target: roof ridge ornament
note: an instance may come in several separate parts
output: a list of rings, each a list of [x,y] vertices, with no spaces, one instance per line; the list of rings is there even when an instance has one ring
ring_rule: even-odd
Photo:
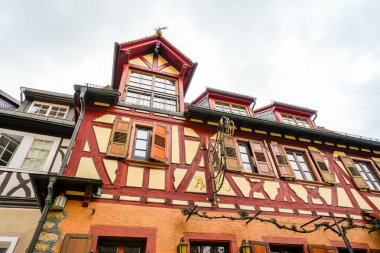
[[[164,27],[159,27],[153,30],[157,31],[156,32],[157,37],[158,36],[162,36],[162,30],[165,30],[169,28],[166,26]]]

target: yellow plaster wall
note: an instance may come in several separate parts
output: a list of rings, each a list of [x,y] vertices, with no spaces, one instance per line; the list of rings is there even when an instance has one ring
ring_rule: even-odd
[[[380,210],[380,197],[376,197],[368,196],[368,199],[375,205],[378,210]]]
[[[149,181],[148,188],[152,189],[165,190],[165,170],[155,169],[150,169],[149,172]]]
[[[244,197],[248,198],[251,188],[249,182],[247,181],[245,177],[242,177],[232,176],[232,178],[235,183],[243,195]]]
[[[276,197],[278,193],[279,186],[279,182],[269,181],[265,181],[263,187],[264,191],[267,193],[271,200],[274,200]]]
[[[191,128],[184,127],[184,135],[187,136],[194,137],[198,138],[200,136]]]
[[[113,124],[115,119],[115,115],[109,114],[104,114],[106,115],[102,115],[102,116],[97,118],[92,121],[97,122],[109,124]]]
[[[132,187],[137,187],[141,188],[143,183],[143,178],[144,168],[138,167],[129,166],[128,168],[126,185]]]
[[[90,203],[89,208],[95,208],[97,212],[93,215],[89,212],[84,211],[80,201],[68,201],[65,208],[68,217],[60,223],[59,227],[63,234],[70,233],[89,233],[90,226],[103,225],[108,226],[141,227],[157,229],[156,250],[157,253],[176,253],[178,243],[185,233],[203,233],[226,234],[235,235],[238,246],[240,246],[242,239],[259,241],[263,241],[263,237],[304,238],[308,244],[314,244],[331,246],[332,241],[343,241],[340,237],[331,231],[320,230],[309,234],[298,234],[291,231],[281,230],[270,224],[264,223],[257,221],[253,221],[247,225],[241,221],[215,220],[210,220],[192,217],[187,221],[185,217],[181,214],[180,208],[169,208],[153,207],[130,205],[120,205],[108,203],[94,202]],[[347,235],[351,243],[365,243],[369,244],[370,248],[380,248],[379,232],[369,233],[364,230],[357,229],[348,231]],[[310,217],[301,218],[294,216],[275,216],[280,223],[293,224],[291,223],[302,224],[310,221]],[[238,216],[236,212],[218,212],[206,211],[211,216],[215,215]],[[261,214],[260,217],[268,219],[273,218],[273,215],[267,215]],[[58,253],[62,245],[58,245],[56,251]]]
[[[153,65],[153,53],[149,54],[143,56],[149,63]]]
[[[136,58],[128,61],[130,62],[128,63],[144,67],[147,67],[147,64],[139,58]]]
[[[178,126],[172,126],[172,131],[171,146],[172,151],[171,154],[171,159],[172,163],[174,163],[179,164],[180,162],[179,144],[179,137]]]
[[[83,178],[96,179],[100,179],[99,175],[96,168],[92,158],[90,157],[81,157],[80,160],[76,173],[75,177]]]
[[[346,207],[350,207],[352,208],[353,206],[344,188],[338,187],[337,188],[338,205],[339,206]]]
[[[108,176],[112,184],[115,180],[116,179],[116,175],[118,167],[118,162],[117,160],[103,159],[103,163],[106,170]]]
[[[158,55],[157,64],[159,66],[163,65],[164,64],[168,63],[162,56]]]
[[[205,166],[204,161],[204,156],[202,156],[199,163],[199,167],[204,167]]]
[[[236,193],[235,193],[227,179],[226,177],[225,180],[223,182],[222,186],[219,191],[218,194],[218,195],[231,196],[236,196]],[[219,184],[218,187],[219,189]]]
[[[289,187],[295,192],[298,197],[302,199],[305,203],[308,203],[308,197],[307,199],[308,195],[306,190],[302,185],[294,184],[289,184]]]
[[[162,70],[162,71],[177,75],[179,75],[179,71],[177,70],[172,66],[169,66],[163,69]]]
[[[95,126],[93,126],[94,131],[96,139],[98,146],[99,152],[104,153],[108,152],[107,151],[109,141],[112,129],[110,128],[106,128]]]
[[[199,148],[200,143],[199,141],[185,140],[185,156],[186,164],[190,165],[192,162]]]
[[[356,201],[361,209],[369,210],[373,210],[372,209],[369,204],[365,201],[357,191],[356,189],[350,189]]]
[[[201,193],[206,193],[207,191],[206,186],[205,173],[202,171],[196,171],[194,174],[192,179],[186,191],[186,192]]]
[[[331,205],[332,203],[332,193],[331,188],[327,188],[321,187],[319,189],[319,193],[321,197],[325,200],[328,205]]]
[[[18,239],[14,252],[25,252],[31,240],[41,214],[39,209],[10,208],[9,208],[0,208],[0,236],[18,237]]]
[[[176,190],[180,184],[183,180],[187,172],[187,169],[181,168],[176,168],[174,172],[174,186]]]
[[[90,151],[89,145],[87,140],[86,139],[85,145],[83,151],[87,152],[91,152]]]

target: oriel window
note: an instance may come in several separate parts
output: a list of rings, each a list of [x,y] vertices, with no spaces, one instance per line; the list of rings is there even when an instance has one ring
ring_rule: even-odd
[[[126,93],[125,102],[127,103],[169,111],[177,111],[178,105],[178,97],[177,92],[176,81],[173,79],[133,71],[131,74],[129,81],[126,87]]]

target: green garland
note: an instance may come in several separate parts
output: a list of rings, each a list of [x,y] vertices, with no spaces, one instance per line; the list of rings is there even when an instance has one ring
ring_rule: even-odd
[[[250,216],[247,211],[239,211],[239,217],[220,215],[222,216],[209,216],[206,212],[202,212],[198,210],[196,205],[193,209],[186,208],[181,210],[183,215],[187,217],[186,222],[193,216],[197,216],[201,218],[212,219],[225,219],[233,221],[241,220],[242,221],[246,221],[246,225],[247,224],[254,220],[257,220],[264,223],[270,223],[274,225],[279,229],[283,229],[291,231],[298,233],[311,233],[316,231],[322,228],[328,229],[341,236],[338,230],[334,229],[334,224],[335,223],[331,224],[327,221],[321,222],[322,223],[313,224],[313,227],[308,229],[302,228],[296,224],[288,225],[279,223],[276,218],[264,218],[258,217],[258,213],[254,215]],[[370,227],[366,225],[357,225],[353,223],[352,219],[348,218],[347,219],[348,224],[344,226],[340,226],[342,231],[342,233],[346,234],[348,230],[358,228],[366,230],[370,233],[375,231],[380,230],[380,218],[376,218],[370,223]]]

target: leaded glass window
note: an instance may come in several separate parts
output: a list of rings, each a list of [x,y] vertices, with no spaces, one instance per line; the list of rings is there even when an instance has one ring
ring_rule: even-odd
[[[34,139],[34,140],[30,149],[29,150],[27,155],[21,167],[24,169],[42,170],[46,162],[54,141],[50,141],[42,139]]]

